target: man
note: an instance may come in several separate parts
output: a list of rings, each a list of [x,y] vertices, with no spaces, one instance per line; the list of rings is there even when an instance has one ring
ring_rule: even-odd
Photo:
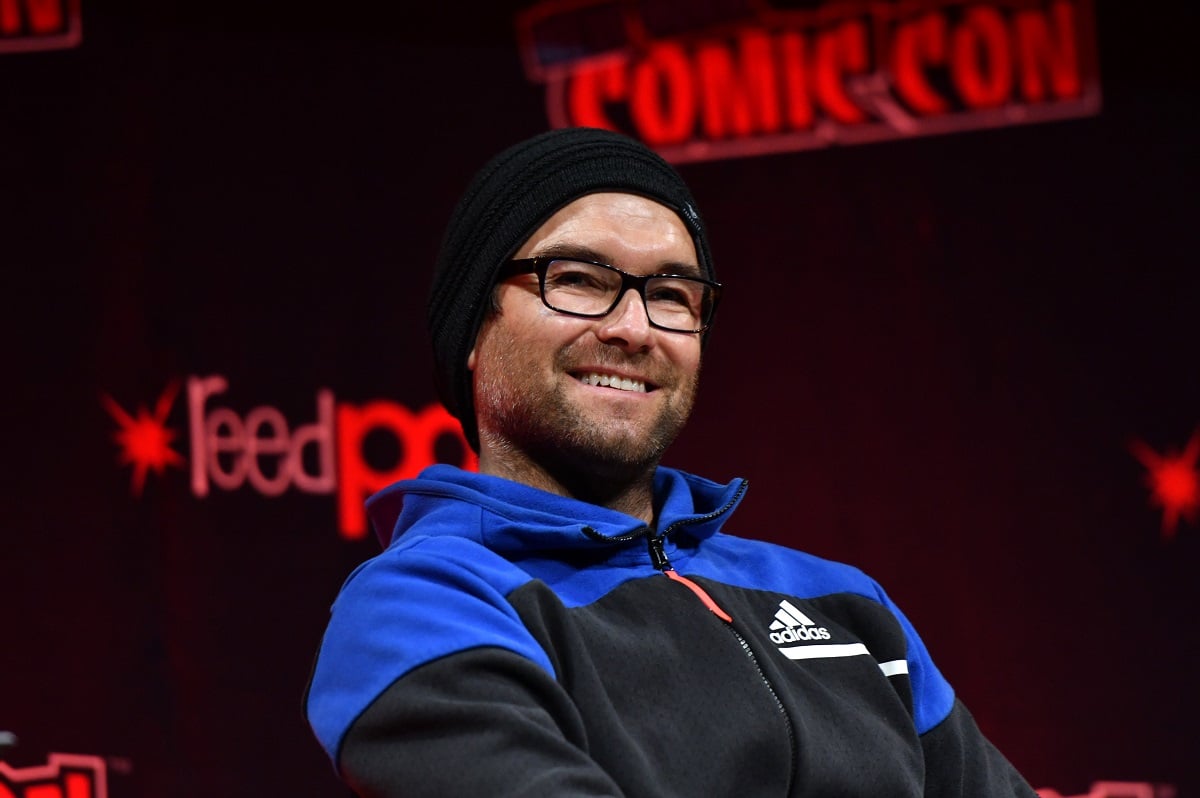
[[[930,659],[915,631],[879,586],[855,569],[721,531],[747,488],[741,479],[724,486],[657,464],[689,416],[697,388],[702,349],[720,295],[704,230],[689,191],[672,168],[636,141],[602,130],[574,129],[547,133],[512,147],[484,167],[461,200],[446,233],[431,295],[429,320],[440,392],[479,455],[480,474],[437,465],[372,497],[367,504],[386,550],[353,573],[337,599],[310,686],[307,707],[313,728],[344,780],[361,796],[972,796],[1034,796],[1032,790],[980,732]]]

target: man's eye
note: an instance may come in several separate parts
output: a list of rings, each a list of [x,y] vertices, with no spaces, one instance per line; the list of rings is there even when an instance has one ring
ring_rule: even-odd
[[[595,282],[586,273],[575,271],[559,271],[548,278],[557,286],[573,286],[586,285]]]
[[[599,274],[592,270],[566,267],[553,269],[546,276],[546,284],[548,288],[594,291],[607,291],[609,286],[603,275]]]
[[[692,293],[682,288],[668,285],[655,287],[646,293],[647,301],[665,304],[675,304],[687,307],[695,306],[695,301]]]

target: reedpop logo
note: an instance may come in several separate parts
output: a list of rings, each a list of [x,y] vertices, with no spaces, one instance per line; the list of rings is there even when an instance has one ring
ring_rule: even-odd
[[[143,404],[132,414],[106,393],[100,401],[118,426],[113,436],[119,447],[119,462],[132,467],[131,488],[136,497],[142,494],[149,471],[163,477],[169,467],[188,470],[192,494],[202,499],[215,490],[232,491],[247,487],[266,497],[278,497],[289,491],[336,496],[339,533],[349,540],[365,536],[368,527],[362,505],[366,497],[397,480],[413,477],[423,468],[443,459],[438,456],[439,444],[449,439],[457,443],[457,464],[472,471],[478,467],[477,458],[465,440],[457,421],[437,402],[417,412],[390,400],[375,400],[359,405],[336,401],[332,390],[321,388],[315,393],[316,417],[311,422],[292,425],[278,408],[264,404],[240,414],[228,406],[218,406],[214,399],[228,390],[230,382],[222,375],[188,376],[186,386],[188,457],[173,448],[181,433],[167,424],[180,391],[180,380],[172,381],[155,402],[153,411]],[[1200,516],[1200,434],[1198,427],[1184,447],[1160,452],[1138,438],[1129,442],[1130,453],[1144,466],[1150,504],[1162,510],[1161,534],[1165,543],[1174,540],[1181,522],[1195,523]],[[390,436],[399,452],[394,463],[381,467],[378,457],[368,457],[368,437]]]
[[[137,497],[143,493],[149,471],[163,477],[169,467],[188,470],[192,495],[202,499],[215,490],[233,491],[248,487],[264,497],[278,497],[289,491],[336,496],[339,534],[348,539],[361,539],[368,530],[362,504],[367,496],[397,480],[413,477],[422,469],[438,461],[438,443],[447,437],[457,441],[461,454],[458,466],[475,469],[478,461],[462,435],[458,422],[437,402],[416,412],[394,401],[375,400],[359,405],[336,401],[333,391],[323,388],[316,391],[314,420],[292,425],[279,409],[270,405],[255,406],[242,414],[215,401],[229,389],[229,381],[221,375],[189,376],[185,382],[188,448],[186,457],[174,448],[180,432],[167,425],[180,390],[180,380],[171,381],[150,410],[144,403],[132,414],[106,393],[100,402],[119,427],[113,436],[119,447],[119,462],[132,467],[131,490]],[[382,468],[367,455],[367,439],[379,434],[390,435],[399,451],[394,463]]]
[[[53,753],[49,755],[47,763],[41,766],[17,768],[0,761],[0,798],[108,798],[106,762],[99,757],[70,754]]]

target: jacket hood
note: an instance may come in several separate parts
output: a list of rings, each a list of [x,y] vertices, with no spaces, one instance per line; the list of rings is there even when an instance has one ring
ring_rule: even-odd
[[[398,482],[371,496],[366,504],[373,527],[384,549],[395,543],[420,519],[423,533],[455,535],[475,539],[497,552],[609,547],[613,544],[643,538],[650,530],[643,521],[626,514],[494,476],[465,471],[454,466],[435,465],[423,470],[417,478]],[[741,478],[724,485],[671,468],[659,467],[654,474],[654,495],[659,506],[657,531],[668,535],[682,531],[699,540],[714,534],[741,500],[748,482]]]

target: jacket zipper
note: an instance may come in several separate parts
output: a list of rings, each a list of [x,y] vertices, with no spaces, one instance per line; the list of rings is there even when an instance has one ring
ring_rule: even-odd
[[[609,537],[600,534],[586,525],[581,529],[588,538],[613,543],[629,542],[639,537],[646,537],[650,557],[655,568],[671,579],[685,586],[694,593],[711,612],[719,617],[735,639],[757,674],[762,685],[770,695],[786,728],[792,767],[789,776],[787,792],[790,796],[795,781],[798,762],[794,725],[779,695],[767,677],[748,642],[735,628],[731,618],[707,593],[701,586],[676,572],[671,565],[664,549],[663,541],[667,536],[683,526],[706,522],[727,512],[740,500],[748,486],[748,480],[743,480],[733,497],[720,508],[703,516],[677,521],[656,536],[649,526],[622,535]]]
[[[786,728],[791,762],[787,792],[790,796],[795,779],[797,763],[795,733],[793,724],[779,695],[764,672],[758,659],[747,641],[733,625],[732,619],[699,584],[677,573],[673,568],[665,552],[663,542],[666,533],[659,535],[647,534],[647,540],[650,556],[655,568],[671,579],[685,586],[694,593],[709,610],[723,621],[725,627],[733,635],[758,675],[761,682],[773,700]]]

